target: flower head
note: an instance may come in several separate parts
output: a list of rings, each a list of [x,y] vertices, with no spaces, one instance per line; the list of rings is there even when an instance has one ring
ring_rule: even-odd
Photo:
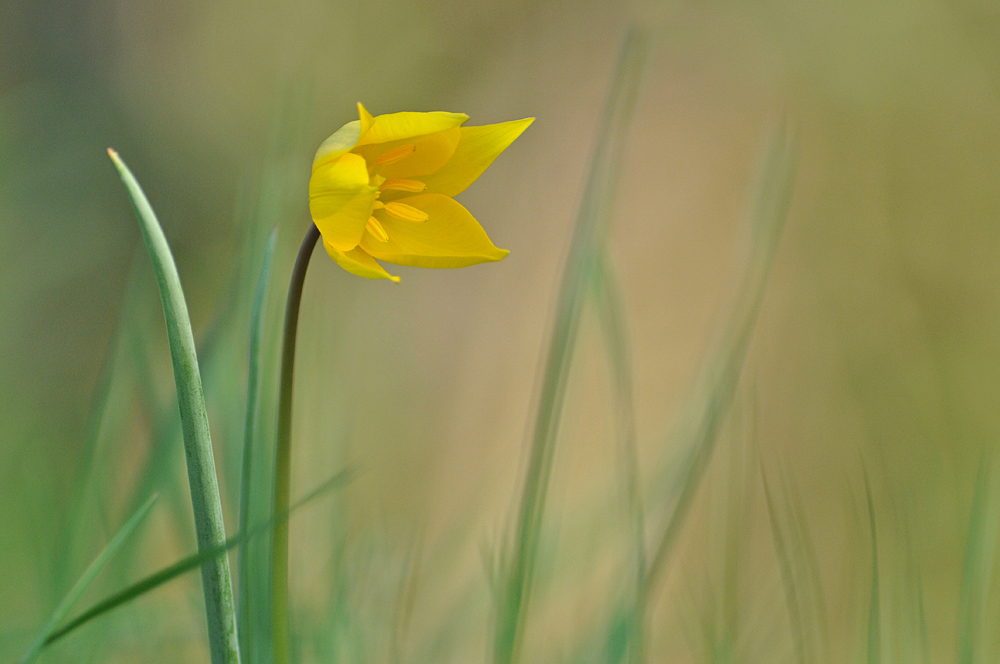
[[[441,112],[403,112],[372,117],[359,102],[359,120],[349,122],[322,143],[315,155],[309,187],[311,216],[321,234],[326,251],[344,270],[367,278],[400,280],[387,272],[375,259],[402,265],[436,268],[456,268],[501,259],[510,252],[495,247],[474,217],[452,197],[465,190],[532,122],[533,118],[475,127],[460,126],[469,118],[465,114]]]

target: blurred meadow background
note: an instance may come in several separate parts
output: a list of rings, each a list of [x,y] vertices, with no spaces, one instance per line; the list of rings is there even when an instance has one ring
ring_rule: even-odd
[[[251,306],[268,232],[278,229],[262,337],[261,415],[253,436],[251,515],[267,520],[280,319],[292,260],[309,223],[307,185],[313,152],[324,138],[355,116],[357,100],[375,114],[407,110],[460,110],[476,125],[534,116],[535,122],[460,199],[509,256],[499,263],[444,271],[399,268],[400,286],[352,277],[318,251],[306,282],[299,336],[294,419],[293,500],[348,467],[353,479],[295,512],[291,522],[292,659],[299,662],[982,662],[1000,657],[1000,468],[1000,21],[1000,7],[986,0],[613,2],[495,1],[254,2],[1,0],[0,22],[0,660],[16,662],[91,560],[150,495],[161,495],[149,516],[88,588],[71,614],[196,550],[174,388],[159,298],[134,213],[104,149],[112,145],[132,167],[158,214],[178,263],[198,343],[228,532],[238,531]],[[40,662],[208,662],[199,574],[190,573],[94,620],[42,652]],[[268,662],[264,537],[247,548],[245,661]],[[519,559],[531,580],[519,601],[509,590]],[[564,398],[538,437],[539,414],[552,396]]]

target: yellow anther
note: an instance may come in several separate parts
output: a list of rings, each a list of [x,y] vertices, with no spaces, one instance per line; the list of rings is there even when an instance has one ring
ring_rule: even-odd
[[[377,219],[373,216],[369,218],[366,224],[366,228],[371,235],[381,242],[388,242],[388,235]]]
[[[408,192],[418,193],[422,191],[426,188],[426,184],[420,181],[403,179],[391,179],[386,181],[379,187],[383,190],[398,190]]]
[[[385,212],[397,219],[410,222],[425,222],[428,218],[428,214],[412,206],[398,202],[390,202],[385,204]]]
[[[378,210],[376,209],[381,209],[385,207],[385,204],[381,201],[376,199],[373,203],[373,209]]]
[[[415,150],[415,145],[411,144],[407,144],[392,149],[384,153],[375,159],[374,163],[379,166],[383,166],[395,163],[405,158]]]

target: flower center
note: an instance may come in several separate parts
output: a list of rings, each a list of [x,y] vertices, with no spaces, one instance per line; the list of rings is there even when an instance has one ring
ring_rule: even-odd
[[[420,181],[403,179],[389,179],[380,185],[380,190],[396,190],[415,193],[419,193],[426,188],[426,184]]]
[[[393,201],[384,204],[384,209],[386,213],[393,217],[402,221],[414,222],[418,223],[426,221],[430,215],[408,204]]]
[[[373,167],[369,168],[370,185],[378,189],[372,207],[372,214],[366,223],[366,229],[378,242],[388,243],[389,235],[374,214],[375,210],[384,210],[384,213],[397,220],[415,223],[421,223],[427,220],[429,215],[415,207],[396,201],[383,202],[379,199],[383,191],[397,191],[411,193],[421,193],[426,187],[425,183],[415,180],[397,178],[388,180],[383,176],[371,173],[375,167],[397,163],[414,152],[415,145],[407,144],[392,149],[375,158]]]
[[[366,224],[366,228],[369,233],[379,241],[384,243],[389,241],[388,235],[380,223],[374,216],[370,216],[370,217]]]

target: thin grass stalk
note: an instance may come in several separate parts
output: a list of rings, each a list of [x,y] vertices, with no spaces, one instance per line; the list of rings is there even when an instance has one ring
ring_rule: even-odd
[[[192,329],[178,273],[165,236],[152,208],[135,177],[115,152],[109,148],[108,152],[125,185],[140,223],[140,228],[152,262],[162,302],[172,360],[185,449],[198,546],[200,550],[211,549],[225,542],[226,536],[209,426]],[[239,664],[239,656],[235,610],[228,558],[222,555],[206,562],[202,567],[202,582],[205,599],[210,651],[213,664]]]
[[[737,298],[733,320],[694,394],[705,404],[694,414],[690,436],[692,455],[688,463],[680,494],[650,562],[635,611],[635,629],[640,629],[650,610],[660,578],[665,571],[713,453],[718,433],[731,407],[761,304],[790,201],[794,159],[794,151],[784,127],[774,135],[764,160],[754,209],[751,218],[752,238],[751,261]]]
[[[881,610],[877,532],[873,501],[869,479],[866,471],[864,475],[871,553],[871,581],[870,585],[867,638],[866,658],[867,664],[876,664],[882,660],[881,651]]]
[[[276,228],[270,234],[266,243],[251,312],[251,321],[248,353],[249,359],[243,453],[240,488],[239,532],[247,533],[250,523],[250,503],[253,484],[252,472],[256,435],[259,420],[260,400],[258,389],[261,373],[260,344],[263,333],[265,305],[276,238]],[[239,548],[238,567],[238,630],[243,661],[250,664],[250,641],[253,636],[249,627],[249,589],[251,585],[249,557],[249,552],[245,543]]]
[[[613,386],[616,434],[617,463],[620,488],[624,500],[625,514],[631,528],[631,535],[633,587],[629,591],[627,606],[633,606],[638,597],[646,574],[646,531],[644,511],[640,489],[641,484],[636,435],[631,359],[627,333],[625,309],[618,281],[606,249],[597,254],[591,265],[591,283],[596,311],[602,327]],[[608,641],[609,662],[616,662],[626,657],[635,662],[643,661],[643,636],[640,629],[635,628],[631,615],[627,611],[616,620],[609,632]]]
[[[613,382],[617,436],[618,463],[621,487],[628,517],[632,525],[633,550],[636,582],[637,586],[645,576],[646,565],[644,512],[639,488],[641,483],[637,447],[632,378],[631,356],[625,324],[626,318],[623,300],[618,281],[605,250],[592,262],[592,284],[597,312],[602,325]]]
[[[973,497],[966,541],[959,604],[957,651],[956,661],[960,664],[974,664],[986,658],[982,642],[983,620],[987,592],[993,581],[993,570],[996,562],[1000,519],[996,502],[995,487],[996,462],[992,452],[986,452],[981,460]]]
[[[814,643],[815,661],[824,661],[828,658],[829,648],[828,621],[820,574],[819,561],[809,531],[803,508],[802,499],[786,470],[782,476],[789,479],[782,485],[785,509],[789,517],[789,527],[790,543],[794,548],[793,559],[801,560],[805,566],[801,588],[808,593],[811,622],[815,632],[810,641]]]
[[[311,224],[300,247],[291,277],[286,303],[279,388],[275,461],[274,502],[274,514],[283,514],[288,508],[290,497],[292,400],[297,329],[303,287],[309,263],[320,234],[315,224]],[[271,607],[273,655],[275,664],[287,664],[289,659],[288,572],[288,525],[286,520],[276,524],[272,532],[271,569]]]
[[[140,508],[118,531],[101,552],[91,563],[58,605],[18,664],[29,664],[35,660],[42,649],[47,644],[57,625],[61,622],[122,544],[134,531],[151,510],[157,499],[157,495],[153,494]]]
[[[186,573],[204,565],[206,561],[210,561],[220,557],[230,550],[246,543],[270,529],[276,524],[286,522],[292,514],[302,507],[334,489],[345,485],[356,475],[352,469],[345,469],[322,483],[291,505],[287,511],[253,527],[246,531],[241,531],[221,544],[194,554],[150,575],[101,601],[60,628],[51,632],[44,642],[45,647],[50,645],[88,622],[145,594]]]
[[[759,464],[759,470],[763,487],[766,509],[775,550],[779,564],[779,569],[785,594],[786,606],[793,639],[795,644],[795,652],[797,661],[801,664],[807,664],[807,652],[811,652],[811,648],[807,647],[808,636],[803,624],[803,615],[800,605],[799,594],[791,561],[793,557],[782,531],[762,460]]]
[[[125,302],[111,349],[101,366],[94,397],[88,415],[80,458],[81,472],[74,477],[68,504],[68,513],[54,550],[53,587],[61,591],[71,564],[82,525],[87,490],[92,481],[99,452],[99,443],[107,414],[115,376],[115,370],[121,359],[126,317],[131,311],[130,304],[136,294],[135,264],[133,263],[127,282]]]
[[[602,243],[607,227],[623,159],[626,139],[638,93],[642,67],[648,48],[647,37],[634,28],[626,34],[599,127],[599,135],[562,278],[556,309],[556,317],[547,353],[525,479],[514,528],[513,551],[504,553],[498,599],[494,646],[494,661],[498,664],[509,664],[517,660],[528,598],[531,590],[534,566],[554,450],[565,393],[566,382],[576,340],[588,265],[593,258],[594,249]]]
[[[150,348],[146,338],[139,330],[133,329],[129,345],[137,384],[136,397],[150,422],[150,443],[151,453],[145,458],[137,480],[133,483],[128,504],[137,507],[145,494],[152,487],[160,493],[162,499],[176,517],[171,522],[178,530],[178,537],[188,537],[186,513],[187,504],[174,477],[177,448],[176,442],[183,439],[182,423],[175,415],[178,408],[176,393],[166,402],[160,404],[153,369],[150,365],[148,355]],[[227,339],[217,325],[216,330],[202,335],[196,349],[200,366],[211,367],[222,352]],[[128,542],[119,557],[127,557],[130,546]]]

